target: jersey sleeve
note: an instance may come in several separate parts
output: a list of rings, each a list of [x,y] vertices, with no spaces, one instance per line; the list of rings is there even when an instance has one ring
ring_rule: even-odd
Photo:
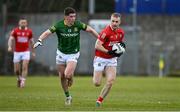
[[[56,32],[57,27],[57,23],[53,25],[48,29],[53,33]]]
[[[103,31],[99,34],[98,39],[104,43],[106,39],[107,33],[104,31]]]
[[[10,34],[11,36],[16,37],[16,33],[15,29],[13,29]]]
[[[87,26],[85,23],[78,21],[77,20],[77,24],[80,30],[86,30]]]

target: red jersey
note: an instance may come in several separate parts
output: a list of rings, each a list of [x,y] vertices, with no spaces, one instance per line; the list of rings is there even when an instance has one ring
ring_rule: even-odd
[[[112,50],[112,47],[114,43],[119,43],[124,41],[124,30],[120,28],[116,29],[115,31],[113,30],[112,29],[109,24],[108,26],[105,26],[107,27],[103,29],[98,38],[99,40],[103,42],[103,44],[102,44],[104,48],[106,48],[108,50]],[[113,58],[113,56],[103,52],[96,49],[95,53],[95,57],[96,56],[109,59],[109,58]]]
[[[15,40],[15,52],[20,52],[29,51],[29,41],[32,37],[32,30],[28,28],[22,29],[21,30],[18,26],[17,28],[13,29],[11,33],[11,36],[13,36]]]

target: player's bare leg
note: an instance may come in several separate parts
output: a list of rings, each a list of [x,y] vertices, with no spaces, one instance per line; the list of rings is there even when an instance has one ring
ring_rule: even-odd
[[[20,62],[16,62],[18,63],[14,63],[14,72],[17,77],[17,87],[20,87],[21,79],[21,72],[20,67],[21,69],[20,64]]]
[[[64,92],[67,92],[68,90],[68,86],[67,81],[64,74],[65,69],[65,65],[62,64],[60,65],[61,64],[57,65],[58,73],[61,81],[61,85],[63,89]]]
[[[97,87],[101,85],[101,81],[103,72],[101,71],[94,71],[93,80],[94,85]]]
[[[68,87],[72,86],[73,82],[73,76],[77,63],[78,62],[70,61],[68,63],[67,61],[65,72],[64,70],[65,79],[66,77]],[[66,98],[65,104],[67,105],[71,105],[72,101],[72,96],[70,95],[67,97]]]
[[[116,67],[106,67],[105,70],[105,72],[107,79],[106,83],[101,91],[101,92],[96,102],[96,105],[99,106],[100,106],[100,105],[104,99],[108,94],[111,89],[113,83],[116,77]]]
[[[22,74],[20,87],[24,87],[25,86],[25,82],[28,72],[28,70],[29,60],[23,60],[22,65]]]
[[[74,73],[77,63],[78,62],[70,61],[66,63],[68,64],[67,65],[64,73],[66,78],[68,81],[68,85],[69,87],[72,86],[73,82],[73,77]]]
[[[65,74],[64,74],[65,68],[67,67],[64,64],[59,64],[59,65],[57,65],[57,69],[58,69],[59,76],[61,81],[60,82],[61,82],[61,86],[62,86],[64,92],[65,93],[66,99],[65,99],[65,103],[67,105],[69,104],[69,102],[68,102],[71,97],[69,93],[69,90],[68,90],[68,83],[66,77],[65,77]],[[71,103],[71,102],[70,103]]]
[[[96,87],[99,87],[101,85],[101,81],[103,73],[102,71],[94,71],[93,78],[93,82]],[[100,104],[102,103],[97,100],[96,102],[96,106],[98,106],[99,108]]]

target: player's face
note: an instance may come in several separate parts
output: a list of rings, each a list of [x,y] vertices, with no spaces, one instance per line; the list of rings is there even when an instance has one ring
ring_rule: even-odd
[[[27,28],[28,23],[26,22],[28,21],[23,19],[19,21],[19,25],[23,30],[26,26]]]
[[[119,26],[121,22],[120,17],[117,17],[111,16],[111,26],[113,30],[114,28],[114,30],[118,28],[119,28]]]
[[[66,17],[68,24],[73,25],[76,19],[76,13],[72,13],[70,14]]]

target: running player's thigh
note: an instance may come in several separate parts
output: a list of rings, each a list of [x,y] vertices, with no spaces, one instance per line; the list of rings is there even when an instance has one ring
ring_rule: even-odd
[[[108,66],[105,68],[105,72],[107,79],[108,80],[115,80],[116,76],[116,66]]]
[[[103,71],[95,71],[94,69],[93,78],[93,83],[96,84],[100,84],[101,82],[102,77],[103,73]]]
[[[59,77],[64,77],[65,66],[66,68],[65,64],[57,64],[56,66],[58,71]]]
[[[66,75],[73,75],[76,67],[77,66],[77,62],[73,61],[68,61],[66,65],[65,74]]]

